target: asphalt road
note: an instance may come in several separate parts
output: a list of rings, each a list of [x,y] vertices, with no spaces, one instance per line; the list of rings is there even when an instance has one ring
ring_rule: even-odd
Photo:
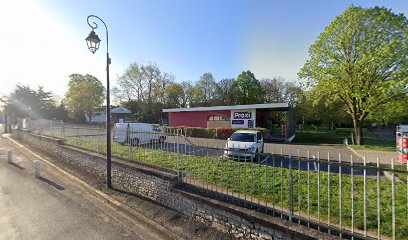
[[[14,164],[7,163],[7,150],[14,147],[5,139],[0,137],[0,238],[9,240],[18,239],[142,239],[163,239],[163,235],[155,230],[145,228],[143,222],[138,223],[122,215],[109,206],[79,187],[71,181],[51,171],[42,164],[42,178],[34,178],[32,156],[28,156],[25,152],[14,148],[13,153]]]

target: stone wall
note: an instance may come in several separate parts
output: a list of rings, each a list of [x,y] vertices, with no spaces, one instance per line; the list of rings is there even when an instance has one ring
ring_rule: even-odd
[[[231,233],[238,239],[332,239],[334,237],[303,226],[261,213],[193,194],[183,191],[178,188],[178,179],[177,175],[140,165],[126,163],[119,160],[114,160],[112,166],[112,186],[116,189],[131,193],[136,194],[154,201],[159,204],[184,214],[204,223],[214,227],[221,231]],[[28,146],[44,153],[48,154],[74,168],[83,170],[99,179],[104,179],[106,176],[106,159],[96,153],[92,153],[79,149],[61,144],[57,139],[33,134],[23,131],[16,131],[14,138]]]

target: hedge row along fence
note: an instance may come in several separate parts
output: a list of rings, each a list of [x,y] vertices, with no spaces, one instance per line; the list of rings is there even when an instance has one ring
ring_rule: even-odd
[[[225,140],[231,136],[235,131],[240,130],[257,130],[262,132],[263,136],[267,136],[266,133],[267,129],[265,128],[212,128],[208,128],[190,127],[184,126],[170,127],[166,126],[168,127],[164,127],[165,131],[172,131],[172,132],[176,129],[181,129],[183,132],[183,136],[185,132],[187,137],[208,138]]]

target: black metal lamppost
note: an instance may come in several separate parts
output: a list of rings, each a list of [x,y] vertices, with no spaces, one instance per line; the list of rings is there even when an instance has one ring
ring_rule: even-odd
[[[107,160],[107,184],[108,188],[112,188],[111,181],[111,130],[110,119],[111,121],[110,112],[110,94],[109,71],[109,66],[112,60],[109,58],[108,43],[108,31],[107,27],[105,23],[102,19],[97,16],[93,15],[89,15],[87,18],[87,23],[92,29],[87,38],[85,39],[87,43],[89,50],[94,54],[99,48],[100,40],[98,36],[94,31],[98,26],[95,22],[90,23],[90,18],[95,18],[100,20],[104,24],[106,31],[106,63],[107,81],[106,112],[106,120],[107,142],[106,156]]]

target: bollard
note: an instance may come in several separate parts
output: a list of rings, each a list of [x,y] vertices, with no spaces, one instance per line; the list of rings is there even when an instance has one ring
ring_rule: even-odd
[[[41,175],[40,161],[39,160],[35,160],[34,163],[34,167],[35,177],[37,177],[37,178],[41,176]]]
[[[8,150],[8,162],[11,163],[12,163],[12,151],[10,150]]]
[[[313,162],[314,170],[315,172],[317,169],[317,163],[315,161]],[[317,160],[316,159],[315,155],[313,155],[313,156],[313,160]]]

